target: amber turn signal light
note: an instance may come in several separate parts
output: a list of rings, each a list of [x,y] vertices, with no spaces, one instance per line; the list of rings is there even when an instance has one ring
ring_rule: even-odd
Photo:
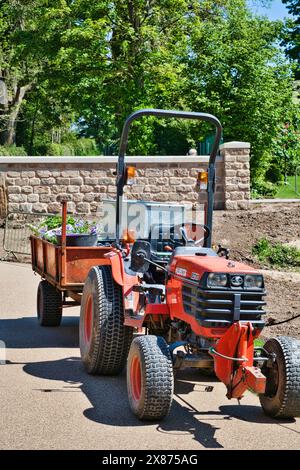
[[[131,229],[124,229],[122,237],[123,242],[129,244],[131,244],[135,242],[136,238],[136,234],[135,230]]]
[[[126,169],[126,184],[129,185],[133,185],[135,183],[136,173],[136,168],[131,166],[128,166]]]
[[[197,185],[198,185],[200,189],[207,189],[208,183],[208,172],[206,171],[200,171],[198,174],[197,181]]]

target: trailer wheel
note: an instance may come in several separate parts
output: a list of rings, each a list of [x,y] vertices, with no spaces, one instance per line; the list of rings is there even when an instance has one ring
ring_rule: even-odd
[[[96,266],[90,270],[84,286],[81,304],[79,333],[81,357],[86,369],[90,374],[109,375],[116,375],[120,373],[125,365],[133,333],[133,328],[124,326],[124,315],[122,295],[122,288],[114,281],[110,266]]]
[[[40,326],[50,326],[55,327],[60,325],[62,316],[62,293],[53,286],[48,282],[46,280],[42,280],[39,284],[37,294],[37,314]]]
[[[128,357],[127,366],[127,388],[130,407],[134,414],[141,420],[159,420],[164,418],[169,412],[171,406],[174,386],[173,367],[171,355],[166,342],[163,338],[150,335],[136,337],[132,342]]]
[[[300,416],[300,341],[290,337],[280,336],[276,338],[272,338],[265,343],[264,348],[270,353],[275,353],[276,357],[272,367],[265,366],[262,371],[267,377],[265,393],[260,395],[260,402],[265,413],[270,416],[276,418],[291,418]]]

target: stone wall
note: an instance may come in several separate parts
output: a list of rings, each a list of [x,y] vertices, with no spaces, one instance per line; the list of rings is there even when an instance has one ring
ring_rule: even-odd
[[[225,204],[225,208],[229,210],[236,209],[249,209],[250,191],[250,143],[231,142],[221,145],[220,152],[224,162],[224,182]]]
[[[61,210],[60,201],[69,200],[68,208],[71,213],[85,214],[97,212],[103,199],[114,199],[116,191],[115,182],[116,157],[0,157],[0,217],[4,217],[9,212],[44,212],[55,213]],[[127,187],[127,195],[129,199],[139,199],[166,202],[204,202],[206,197],[205,191],[199,191],[197,184],[197,175],[200,169],[207,169],[208,157],[185,157],[127,157],[127,163],[137,167],[137,175],[136,184],[131,187]],[[249,152],[250,148],[249,144],[235,142],[221,145],[220,155],[217,159],[215,205],[216,209],[229,209],[246,208],[249,201]]]

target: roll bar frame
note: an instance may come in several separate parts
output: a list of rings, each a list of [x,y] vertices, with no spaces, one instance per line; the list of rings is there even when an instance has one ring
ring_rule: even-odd
[[[210,154],[208,169],[207,205],[206,224],[211,232],[205,242],[205,247],[211,247],[213,212],[215,185],[215,167],[216,159],[222,135],[222,127],[220,121],[214,116],[210,114],[197,112],[189,112],[174,110],[166,110],[145,108],[134,112],[126,119],[121,136],[118,159],[117,170],[117,190],[116,213],[116,242],[119,246],[120,240],[120,209],[122,205],[123,189],[126,182],[126,175],[125,156],[128,143],[129,130],[132,122],[144,116],[153,116],[165,118],[175,118],[206,121],[212,124],[216,127],[215,137]]]

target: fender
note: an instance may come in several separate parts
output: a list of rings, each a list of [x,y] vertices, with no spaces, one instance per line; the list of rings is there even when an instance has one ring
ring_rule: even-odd
[[[139,293],[133,291],[133,286],[139,284],[139,279],[137,275],[130,275],[125,272],[124,267],[124,263],[121,251],[110,251],[104,256],[110,261],[112,272],[113,278],[116,283],[122,287],[123,296],[124,300],[124,306],[125,310],[130,310],[136,312],[138,308],[139,298]]]

